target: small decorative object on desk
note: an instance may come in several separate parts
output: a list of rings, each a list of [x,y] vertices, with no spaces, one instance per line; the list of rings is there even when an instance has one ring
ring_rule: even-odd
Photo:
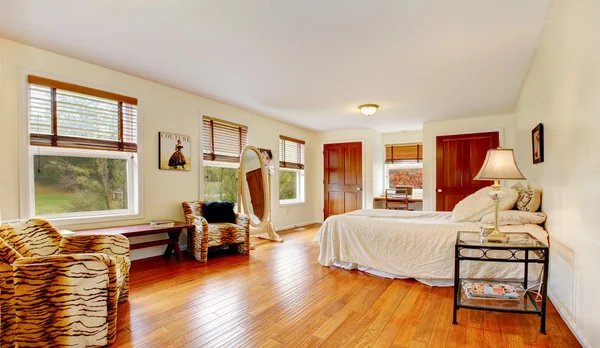
[[[150,227],[154,228],[167,227],[172,227],[175,225],[175,221],[171,220],[153,220],[151,221],[150,222]]]
[[[481,282],[468,282],[463,285],[463,289],[469,299],[483,299],[506,300],[519,300],[520,297],[516,290],[514,286],[507,284],[496,284]]]

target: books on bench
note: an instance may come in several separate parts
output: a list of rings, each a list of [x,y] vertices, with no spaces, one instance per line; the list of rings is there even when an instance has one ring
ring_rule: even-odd
[[[153,228],[173,227],[175,225],[175,221],[171,220],[154,220],[150,221],[150,227]]]

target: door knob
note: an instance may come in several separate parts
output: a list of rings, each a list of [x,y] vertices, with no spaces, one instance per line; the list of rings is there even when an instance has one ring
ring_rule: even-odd
[[[440,193],[442,192],[442,189],[437,189],[437,192]]]
[[[357,187],[357,191],[360,191],[362,189],[359,187]]]

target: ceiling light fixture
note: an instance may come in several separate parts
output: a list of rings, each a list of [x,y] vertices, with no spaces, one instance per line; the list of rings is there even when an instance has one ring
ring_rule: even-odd
[[[361,105],[357,108],[359,108],[363,115],[367,116],[371,116],[375,114],[378,109],[379,106],[376,104],[363,104],[365,105]]]

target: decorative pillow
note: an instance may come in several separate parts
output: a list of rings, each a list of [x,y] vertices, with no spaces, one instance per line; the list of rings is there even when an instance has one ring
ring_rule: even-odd
[[[494,211],[494,204],[488,193],[492,191],[492,187],[488,186],[468,196],[459,202],[454,208],[452,218],[452,222],[460,222],[464,221],[477,222],[486,214]],[[500,200],[499,207],[500,210],[509,210],[513,208],[518,197],[518,194],[516,190],[507,188],[500,189],[505,193],[504,199]]]
[[[528,212],[516,210],[507,210],[499,212],[499,225],[513,225],[536,224],[543,224],[546,220],[546,214],[539,212]],[[495,213],[493,212],[487,214],[482,217],[481,222],[484,224],[495,224]]]
[[[203,217],[210,223],[217,223],[221,222],[236,223],[236,218],[234,208],[234,204],[229,201],[209,201],[204,203],[202,213],[203,211]]]
[[[524,186],[520,183],[515,184],[511,187],[516,190],[519,196],[516,203],[517,209],[521,211],[532,212],[537,212],[541,204],[541,190],[535,189],[529,189]]]

